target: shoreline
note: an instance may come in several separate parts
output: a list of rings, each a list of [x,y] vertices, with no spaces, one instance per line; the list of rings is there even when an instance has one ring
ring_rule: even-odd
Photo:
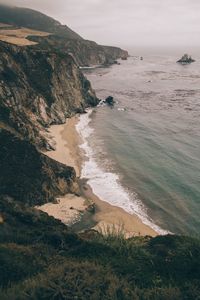
[[[56,150],[47,152],[44,154],[62,163],[75,168],[77,175],[79,179],[80,193],[79,201],[75,201],[76,196],[70,195],[66,195],[64,198],[66,202],[66,208],[70,206],[74,208],[68,215],[68,224],[75,224],[71,227],[78,231],[89,229],[94,229],[102,233],[114,232],[121,233],[128,238],[132,236],[155,236],[159,234],[150,227],[142,222],[137,215],[131,214],[128,213],[121,208],[112,205],[95,195],[92,190],[86,179],[80,178],[82,166],[85,160],[87,159],[79,146],[82,144],[82,140],[76,128],[77,123],[80,121],[78,115],[66,120],[66,123],[62,125],[52,125],[49,130],[50,135],[56,143]],[[63,221],[63,208],[59,207],[58,204],[46,204],[45,211],[43,206],[39,208],[53,216]],[[94,203],[95,205],[95,213],[88,213],[88,206]],[[54,205],[56,213],[53,212],[52,205]],[[77,219],[76,219],[78,211],[81,215]],[[70,218],[78,222],[70,222]],[[74,203],[79,203],[79,205],[74,205]],[[86,213],[86,217],[84,218],[85,213]]]

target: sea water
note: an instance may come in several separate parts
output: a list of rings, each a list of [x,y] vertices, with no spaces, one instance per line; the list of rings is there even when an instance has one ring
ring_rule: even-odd
[[[103,200],[120,207],[131,214],[135,213],[141,218],[143,222],[163,234],[170,232],[178,234],[187,234],[198,235],[200,231],[200,65],[198,61],[194,64],[182,66],[176,63],[176,57],[161,55],[145,56],[143,62],[137,57],[130,57],[128,61],[120,61],[121,65],[115,65],[109,68],[98,68],[85,72],[98,96],[101,100],[110,95],[114,97],[116,103],[113,108],[103,105],[81,116],[77,128],[83,139],[82,147],[87,157],[82,170],[82,177],[86,178],[96,194]]]

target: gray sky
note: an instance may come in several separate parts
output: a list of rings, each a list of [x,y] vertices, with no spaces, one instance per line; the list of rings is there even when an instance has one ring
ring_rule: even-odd
[[[6,3],[10,2],[11,4],[21,6],[33,8],[41,11],[49,15],[66,24],[85,38],[93,40],[101,44],[107,44],[125,46],[144,46],[142,45],[155,46],[200,46],[200,0],[6,0]]]

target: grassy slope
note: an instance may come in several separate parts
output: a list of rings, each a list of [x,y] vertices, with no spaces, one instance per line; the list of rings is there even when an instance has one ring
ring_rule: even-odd
[[[0,235],[0,278],[1,286],[0,299],[90,299],[117,299],[121,300],[126,299],[197,299],[200,294],[200,241],[187,237],[169,236],[152,238],[139,237],[126,240],[121,235],[115,236],[111,234],[105,237],[93,232],[87,232],[79,236],[70,232],[64,225],[43,213],[39,212],[9,198],[1,197],[0,206],[2,221]]]
[[[82,39],[79,35],[70,29],[69,27],[61,25],[59,22],[50,17],[46,16],[46,15],[34,10],[30,9],[23,8],[17,7],[11,7],[3,5],[0,4],[0,22],[3,23],[9,24],[22,27],[27,27],[32,29],[39,30],[56,34],[69,39]]]
[[[37,36],[44,37],[49,36],[49,33],[38,31],[32,29],[24,28],[20,28],[16,29],[11,27],[11,28],[4,26],[6,27],[2,29],[0,25],[0,40],[8,43],[20,46],[26,46],[35,45],[38,43],[34,42],[33,42],[28,39],[26,39],[30,36]]]

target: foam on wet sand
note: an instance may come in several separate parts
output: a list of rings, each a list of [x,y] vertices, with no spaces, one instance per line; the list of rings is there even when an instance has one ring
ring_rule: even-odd
[[[119,202],[111,201],[113,193],[117,191],[121,196],[125,195],[128,197],[122,187],[117,185],[117,175],[109,173],[107,174],[96,165],[95,159],[93,156],[92,149],[87,146],[87,139],[93,131],[88,124],[88,119],[91,114],[85,114],[78,117],[76,116],[67,120],[66,124],[62,125],[52,125],[49,131],[56,144],[56,150],[45,153],[50,157],[62,163],[75,168],[78,177],[81,177],[80,186],[83,194],[79,197],[69,194],[62,198],[59,198],[57,204],[48,203],[39,208],[66,224],[72,224],[80,219],[83,212],[87,211],[88,203],[95,203],[96,210],[95,214],[90,216],[96,224],[95,229],[103,233],[113,228],[116,232],[123,230],[124,235],[128,237],[136,235],[147,235],[154,236],[158,234],[156,230],[145,224],[142,221],[133,211],[127,211],[126,208],[128,198],[124,200],[120,207]],[[97,176],[101,181],[96,181]],[[95,161],[90,161],[92,157]],[[88,170],[90,170],[90,174],[87,174]],[[99,191],[104,191],[104,194],[103,194]],[[93,177],[93,180],[91,177],[91,173]]]

